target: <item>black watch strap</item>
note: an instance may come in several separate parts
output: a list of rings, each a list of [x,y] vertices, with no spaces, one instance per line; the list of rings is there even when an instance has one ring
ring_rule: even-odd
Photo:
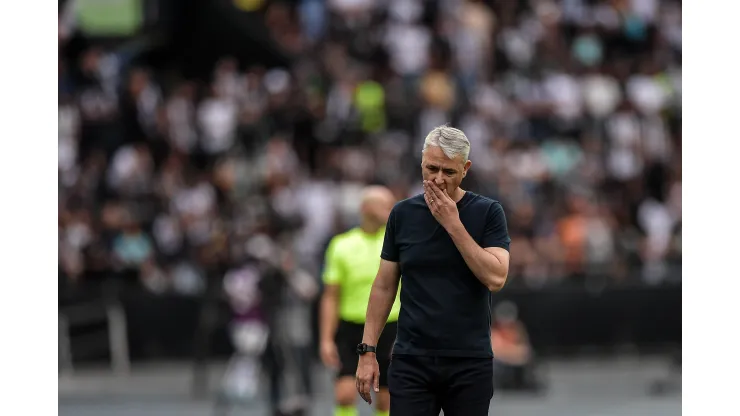
[[[366,353],[376,353],[376,347],[374,346],[368,345],[364,343],[362,343],[357,345],[357,349],[356,351],[358,355],[363,355]]]

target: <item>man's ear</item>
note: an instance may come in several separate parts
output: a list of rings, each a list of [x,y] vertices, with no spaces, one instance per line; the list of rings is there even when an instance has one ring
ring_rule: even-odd
[[[468,171],[472,164],[472,163],[469,159],[464,165],[463,172],[463,176],[465,177]]]

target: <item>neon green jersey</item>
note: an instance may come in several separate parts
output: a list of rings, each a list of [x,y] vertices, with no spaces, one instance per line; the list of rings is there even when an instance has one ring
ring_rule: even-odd
[[[339,319],[355,323],[364,323],[372,285],[380,264],[380,254],[383,244],[385,229],[381,228],[376,234],[367,234],[358,227],[336,236],[332,239],[327,250],[323,278],[324,283],[328,285],[338,285],[340,290],[339,301]],[[387,322],[394,322],[398,320],[400,309],[400,301],[398,293]]]

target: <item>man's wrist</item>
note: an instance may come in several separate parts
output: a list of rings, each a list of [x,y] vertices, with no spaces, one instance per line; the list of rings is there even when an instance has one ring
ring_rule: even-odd
[[[358,354],[359,358],[362,359],[363,357],[376,358],[376,352],[374,351],[367,351],[367,352],[360,354]]]
[[[448,233],[452,237],[459,235],[460,235],[461,232],[466,232],[465,228],[461,221],[459,217],[454,219],[446,228],[446,229]]]
[[[376,351],[376,345],[364,343],[361,343],[357,345],[356,350],[357,354],[361,356],[370,353],[375,353]]]

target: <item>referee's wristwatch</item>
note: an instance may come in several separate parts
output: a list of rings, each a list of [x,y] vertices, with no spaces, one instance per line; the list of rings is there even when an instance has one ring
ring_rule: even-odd
[[[357,345],[356,351],[358,355],[363,355],[367,353],[376,353],[376,348],[377,347],[368,345],[365,343],[361,343]]]

